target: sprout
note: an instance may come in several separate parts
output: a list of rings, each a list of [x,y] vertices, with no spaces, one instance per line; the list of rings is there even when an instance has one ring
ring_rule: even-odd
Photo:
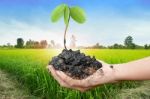
[[[86,21],[85,14],[84,10],[77,6],[71,7],[69,7],[69,6],[65,4],[60,4],[62,5],[57,6],[53,11],[51,15],[51,20],[52,22],[56,22],[62,17],[64,17],[64,21],[66,26],[64,34],[64,48],[67,49],[66,44],[66,33],[69,25],[70,19],[71,18],[78,23],[82,24],[83,23]]]

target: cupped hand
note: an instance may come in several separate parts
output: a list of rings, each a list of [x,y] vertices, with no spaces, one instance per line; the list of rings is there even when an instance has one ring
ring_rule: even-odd
[[[113,67],[112,69],[110,66],[110,65],[102,61],[99,61],[102,63],[103,67],[99,69],[94,73],[88,77],[84,79],[81,80],[73,79],[64,73],[65,72],[59,71],[54,69],[53,66],[49,65],[48,68],[49,72],[51,72],[52,76],[57,80],[60,85],[64,87],[78,90],[82,92],[86,91],[100,85],[108,83],[112,83],[117,82],[116,76],[116,72]]]

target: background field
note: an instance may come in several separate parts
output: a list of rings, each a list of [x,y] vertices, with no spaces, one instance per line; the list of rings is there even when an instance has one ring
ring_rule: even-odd
[[[137,88],[135,87],[141,86],[142,82],[128,81],[115,84],[111,84],[103,85],[97,88],[92,90],[85,93],[81,93],[78,91],[68,89],[60,87],[58,83],[51,77],[46,68],[47,65],[50,59],[54,56],[58,54],[61,50],[44,50],[24,49],[15,49],[11,50],[3,49],[1,50],[0,51],[0,69],[4,70],[4,71],[9,73],[17,78],[18,82],[23,86],[28,89],[28,91],[34,95],[38,96],[42,98],[51,99],[82,99],[99,99],[104,98],[104,99],[108,98],[113,99],[111,98],[116,98],[120,95],[123,90],[127,90],[130,91],[130,89]],[[89,49],[84,50],[80,50],[86,54],[92,56],[94,55],[96,58],[112,64],[121,63],[127,62],[145,57],[150,56],[150,50],[110,50],[104,49],[106,50],[94,49]],[[127,96],[127,94],[124,95]]]

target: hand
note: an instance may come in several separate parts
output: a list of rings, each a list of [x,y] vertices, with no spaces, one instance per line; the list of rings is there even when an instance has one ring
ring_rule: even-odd
[[[82,92],[86,91],[102,84],[108,83],[112,83],[117,82],[116,78],[115,74],[116,75],[114,68],[110,68],[110,65],[104,62],[100,61],[102,63],[103,67],[95,72],[93,75],[91,75],[88,77],[84,79],[80,80],[73,79],[65,74],[64,72],[55,70],[53,67],[54,66],[49,65],[48,68],[48,69],[51,73],[53,77],[57,80],[60,85],[64,87],[78,90]]]

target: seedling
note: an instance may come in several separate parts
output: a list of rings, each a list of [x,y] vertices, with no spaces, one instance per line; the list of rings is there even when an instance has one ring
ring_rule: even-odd
[[[82,24],[83,23],[86,21],[85,14],[84,10],[77,6],[71,7],[69,7],[69,6],[65,4],[62,4],[58,6],[53,10],[51,17],[52,22],[56,22],[63,17],[64,17],[64,21],[66,26],[64,33],[64,48],[67,49],[66,44],[66,34],[68,29],[69,23],[71,18],[78,23]]]
[[[95,57],[91,58],[90,56],[85,56],[85,54],[84,53],[80,53],[80,50],[75,51],[69,50],[67,49],[66,44],[66,35],[69,24],[71,18],[76,21],[76,22],[81,24],[85,22],[86,21],[85,16],[85,12],[79,7],[78,6],[70,7],[69,6],[65,4],[61,4],[53,10],[51,18],[52,22],[56,22],[62,17],[64,17],[64,21],[66,26],[64,34],[64,50],[57,56],[53,57],[49,64],[50,65],[51,65],[57,70],[59,70],[65,72],[66,74],[74,79],[83,79],[91,75],[97,70],[102,67],[102,64],[95,59]]]

